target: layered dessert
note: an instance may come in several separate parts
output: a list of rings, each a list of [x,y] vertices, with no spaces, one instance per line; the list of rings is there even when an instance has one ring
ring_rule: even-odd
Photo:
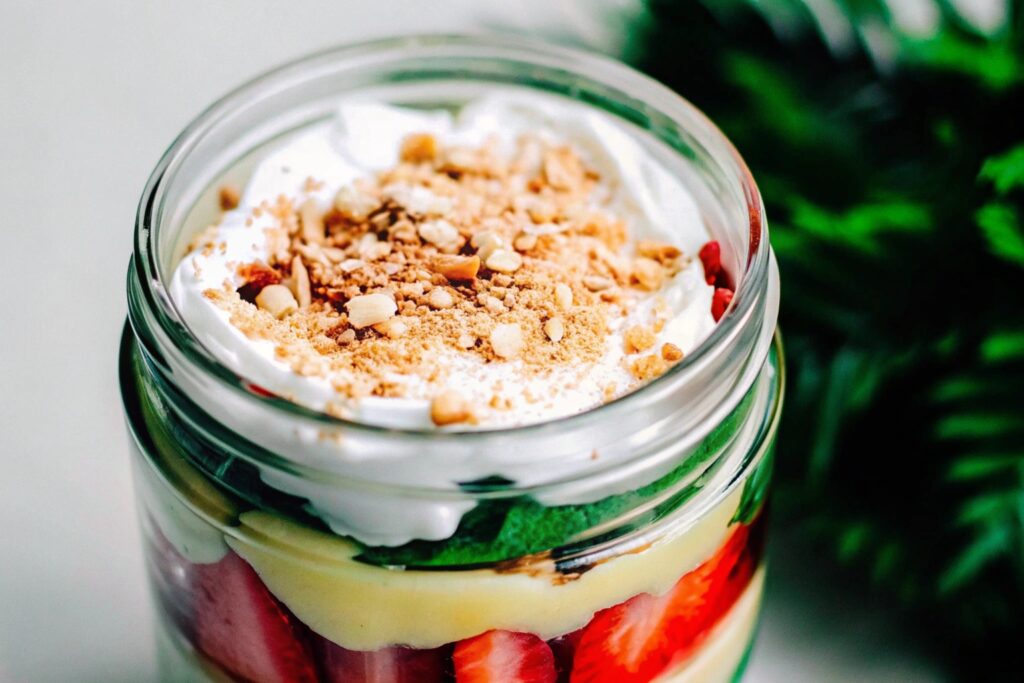
[[[210,677],[244,681],[573,681],[727,681],[739,670],[752,636],[763,581],[761,509],[768,463],[732,483],[683,525],[672,516],[713,486],[747,432],[751,407],[766,400],[753,389],[698,446],[654,471],[638,470],[585,486],[547,484],[597,479],[625,457],[590,448],[554,459],[515,450],[427,454],[411,447],[369,451],[357,438],[361,428],[421,435],[515,431],[555,423],[624,399],[669,372],[703,342],[730,307],[734,286],[690,192],[642,143],[602,113],[550,97],[498,94],[451,109],[411,109],[368,101],[346,102],[335,117],[271,145],[215,191],[222,213],[193,233],[169,281],[168,294],[190,332],[219,362],[244,379],[251,394],[337,418],[354,429],[318,432],[286,412],[274,419],[218,409],[218,398],[196,391],[193,401],[245,438],[300,468],[325,465],[356,483],[344,490],[304,477],[262,469],[210,446],[141,379],[138,386],[150,462],[141,470],[152,579],[169,626],[192,665]],[[396,501],[373,493],[377,484],[455,492]]]

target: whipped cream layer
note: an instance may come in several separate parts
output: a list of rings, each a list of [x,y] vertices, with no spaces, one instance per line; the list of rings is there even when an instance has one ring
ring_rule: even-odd
[[[344,103],[333,121],[306,129],[269,149],[251,172],[237,208],[224,214],[203,236],[217,248],[199,248],[183,256],[168,286],[171,297],[190,330],[220,361],[253,384],[317,411],[339,398],[331,379],[301,375],[276,357],[274,342],[245,335],[204,291],[242,285],[238,265],[270,259],[272,249],[265,232],[275,220],[265,212],[254,218],[254,207],[283,195],[298,204],[310,198],[326,209],[341,187],[394,165],[402,142],[411,133],[431,133],[445,145],[481,146],[492,136],[508,146],[523,133],[572,146],[589,167],[598,171],[608,210],[626,222],[631,239],[653,239],[673,244],[692,259],[657,291],[648,294],[609,330],[601,358],[585,367],[554,367],[541,378],[524,375],[519,361],[485,362],[454,350],[437,351],[436,364],[445,369],[449,380],[479,405],[499,382],[514,400],[512,410],[482,411],[476,427],[484,429],[542,422],[592,409],[608,400],[607,387],[612,383],[625,393],[638,385],[624,364],[624,332],[635,322],[649,322],[656,304],[668,311],[667,321],[658,333],[658,347],[667,342],[688,353],[707,336],[715,324],[711,314],[712,287],[706,283],[697,252],[710,239],[694,199],[681,180],[661,165],[635,136],[603,112],[553,96],[500,93],[471,102],[456,112],[416,110],[363,101]],[[328,467],[355,480],[448,489],[457,484],[498,475],[525,487],[610,467],[611,459],[594,460],[591,446],[552,460],[549,454],[512,448],[458,456],[410,446],[368,449],[361,436],[350,432],[339,439],[325,438],[322,430],[298,425],[290,415],[273,416],[240,403],[204,380],[189,392],[201,407],[248,439],[303,466]],[[310,510],[324,519],[335,532],[371,545],[398,545],[415,539],[438,540],[452,536],[464,514],[476,504],[470,499],[388,498],[356,486],[344,490],[282,471],[261,470],[262,479],[271,486],[309,500]],[[399,398],[365,397],[350,403],[348,412],[354,420],[387,427],[432,428],[429,394],[416,377],[406,378],[406,395]],[[590,502],[646,483],[657,472],[600,486],[541,496],[542,502],[553,505]]]
[[[681,184],[647,154],[634,139],[602,115],[586,108],[543,98],[501,97],[478,100],[454,115],[444,111],[419,111],[369,103],[343,105],[336,121],[308,131],[268,154],[257,166],[236,209],[230,212],[203,238],[220,246],[187,254],[176,270],[169,290],[191,331],[229,368],[271,392],[319,411],[330,403],[347,403],[345,414],[358,422],[404,428],[431,428],[430,399],[437,389],[414,375],[390,378],[403,389],[403,397],[345,399],[334,389],[341,377],[300,375],[275,355],[275,344],[271,340],[250,338],[229,322],[230,315],[204,295],[207,290],[223,288],[225,281],[241,286],[238,264],[269,260],[272,248],[263,232],[276,219],[268,213],[253,217],[253,208],[283,195],[300,203],[311,197],[326,208],[342,186],[394,165],[403,138],[414,133],[429,132],[447,145],[481,146],[492,136],[508,147],[524,133],[574,147],[601,176],[601,193],[607,197],[606,210],[626,221],[632,239],[657,239],[671,243],[692,257],[709,238],[690,195]],[[582,367],[572,363],[550,367],[542,377],[524,371],[522,361],[486,362],[449,344],[433,349],[433,362],[477,409],[477,427],[505,427],[541,422],[585,411],[637,386],[625,363],[623,333],[631,326],[649,322],[656,303],[668,310],[668,322],[658,335],[658,346],[668,342],[688,353],[712,329],[711,300],[713,288],[705,283],[700,262],[693,258],[665,287],[646,296],[625,316],[612,320],[601,359]],[[509,404],[498,410],[486,406],[497,385]],[[404,201],[415,201],[419,187],[412,187]],[[308,177],[320,182],[313,190],[306,183]]]

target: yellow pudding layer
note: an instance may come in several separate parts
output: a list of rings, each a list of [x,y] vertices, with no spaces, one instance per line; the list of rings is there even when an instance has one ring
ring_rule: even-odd
[[[238,532],[226,538],[228,545],[253,566],[270,591],[314,631],[347,649],[370,650],[397,644],[429,649],[497,628],[534,633],[547,640],[586,625],[596,611],[619,603],[639,593],[662,594],[684,574],[705,561],[724,541],[743,492],[741,486],[688,528],[657,541],[643,551],[609,559],[571,581],[556,573],[550,561],[530,568],[538,571],[498,572],[491,570],[442,571],[393,570],[371,566],[353,559],[359,551],[355,545],[340,538],[308,528],[267,512],[243,512]]]

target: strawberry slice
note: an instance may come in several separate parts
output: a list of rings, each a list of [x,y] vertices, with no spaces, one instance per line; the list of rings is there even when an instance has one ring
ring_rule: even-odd
[[[737,528],[712,558],[683,577],[664,595],[640,594],[621,604],[598,612],[585,629],[576,650],[571,678],[572,683],[638,683],[652,680],[693,653],[713,627],[737,600],[755,572],[759,556],[760,543],[751,537],[751,527],[744,525]]]
[[[713,318],[715,322],[719,321],[724,314],[733,297],[733,291],[726,288],[719,287],[715,289],[712,300],[711,311]]]
[[[445,670],[451,646],[432,649],[416,649],[398,646],[384,648],[374,651],[358,651],[346,649],[324,638],[316,638],[316,648],[322,681],[329,683],[440,683],[446,680]]]
[[[549,645],[537,635],[500,630],[492,630],[475,637],[461,641],[456,645],[453,656],[457,683],[555,683],[557,676],[554,656]]]
[[[268,590],[251,567],[235,553],[230,552],[217,563],[195,566],[194,602],[194,642],[197,649],[233,676],[252,683],[314,683],[317,679],[310,647],[306,639],[305,628]]]
[[[705,277],[707,284],[712,285],[716,283],[718,276],[721,271],[721,251],[720,244],[716,241],[710,241],[701,248],[698,254],[703,266]]]

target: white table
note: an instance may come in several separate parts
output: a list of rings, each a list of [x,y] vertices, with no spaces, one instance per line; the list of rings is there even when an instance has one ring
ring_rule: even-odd
[[[0,271],[0,459],[0,681],[152,681],[150,604],[145,590],[115,371],[117,341],[125,314],[124,280],[136,202],[149,172],[166,145],[193,115],[228,88],[272,65],[333,44],[403,31],[455,31],[488,25],[586,35],[592,41],[613,46],[623,22],[608,27],[594,19],[585,0],[534,0],[516,2],[344,0],[279,2],[182,0],[155,2],[5,0],[0,6],[0,227],[9,252]],[[829,598],[827,591],[801,596],[800,581],[781,571],[773,581],[761,638],[751,667],[749,681],[937,680],[931,669],[904,653],[898,631],[878,628],[878,620],[859,606]]]

